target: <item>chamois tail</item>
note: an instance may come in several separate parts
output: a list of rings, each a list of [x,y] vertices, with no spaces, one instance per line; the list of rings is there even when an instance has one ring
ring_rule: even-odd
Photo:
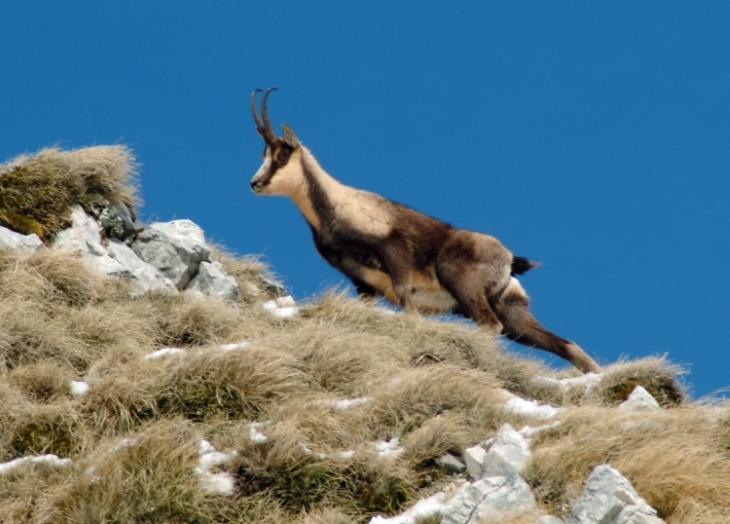
[[[524,257],[514,256],[512,261],[511,268],[511,275],[521,275],[530,270],[531,269],[538,267],[541,263],[532,261]]]

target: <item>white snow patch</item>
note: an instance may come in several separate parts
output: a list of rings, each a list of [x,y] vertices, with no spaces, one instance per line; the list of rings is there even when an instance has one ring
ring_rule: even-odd
[[[285,296],[277,298],[275,301],[276,305],[281,308],[288,307],[295,307],[296,305],[294,298],[290,295]]]
[[[351,458],[356,454],[356,450],[345,450],[347,451],[343,451],[338,454],[338,457],[344,460],[350,459]]]
[[[0,464],[0,474],[5,474],[25,464],[30,463],[36,464],[45,463],[53,466],[60,467],[65,466],[71,463],[71,459],[65,458],[61,458],[53,454],[49,454],[40,456],[19,458],[8,462]]]
[[[306,403],[309,405],[320,405],[333,408],[338,411],[346,410],[357,406],[366,404],[372,401],[372,398],[368,397],[359,397],[361,398],[348,399],[332,400],[324,399],[316,400]]]
[[[199,445],[199,455],[203,455],[207,453],[211,453],[215,451],[215,449],[209,441],[205,439],[202,439]]]
[[[230,459],[230,455],[217,451],[213,451],[200,455],[199,463],[195,469],[196,473],[201,473],[208,472],[215,467],[227,463]]]
[[[185,350],[180,348],[172,347],[164,347],[160,349],[148,354],[143,357],[147,360],[159,359],[166,356],[178,354],[184,354]]]
[[[116,453],[121,450],[132,445],[136,444],[136,439],[130,438],[123,438],[114,446],[109,450],[110,454]]]
[[[265,442],[268,438],[266,435],[258,431],[257,427],[264,424],[259,423],[255,423],[250,425],[250,431],[249,436],[251,441],[258,443]]]
[[[415,505],[403,513],[392,517],[388,517],[374,516],[369,522],[369,524],[414,524],[416,519],[442,512],[446,504],[445,505],[447,495],[443,492],[439,492],[432,496],[418,501]]]
[[[562,411],[561,409],[547,404],[539,404],[534,400],[526,400],[520,397],[516,396],[508,400],[504,406],[504,410],[509,413],[521,415],[532,416],[542,418],[552,418]]]
[[[219,346],[219,349],[223,351],[231,351],[239,349],[242,349],[250,345],[250,341],[244,341],[237,343],[233,343],[223,344]]]
[[[405,451],[404,448],[399,447],[399,437],[393,437],[392,439],[385,441],[380,441],[372,444],[380,456],[390,456],[394,458],[398,457]]]
[[[234,490],[234,480],[231,474],[227,472],[210,472],[215,468],[230,462],[231,455],[216,451],[214,447],[206,440],[202,440],[200,444],[199,451],[200,458],[198,464],[194,469],[200,480],[201,484],[201,489],[206,493],[226,495],[232,495]]]
[[[221,472],[219,473],[204,473],[199,475],[201,483],[201,489],[206,493],[225,495],[228,496],[233,495],[234,491],[235,482],[231,474],[227,472]]]
[[[84,394],[89,391],[90,387],[86,382],[80,381],[70,381],[70,391],[71,395],[75,398],[80,396]]]
[[[269,300],[263,304],[264,309],[265,309],[274,315],[281,318],[289,318],[297,315],[299,311],[294,300],[291,296],[284,296],[286,297],[281,297],[274,300]]]

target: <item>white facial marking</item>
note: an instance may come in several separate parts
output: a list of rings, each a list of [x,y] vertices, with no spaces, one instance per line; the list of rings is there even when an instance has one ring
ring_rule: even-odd
[[[260,178],[264,176],[268,173],[272,161],[270,152],[267,148],[267,151],[262,164],[252,179],[252,183],[256,181]],[[261,192],[266,188],[261,188]]]

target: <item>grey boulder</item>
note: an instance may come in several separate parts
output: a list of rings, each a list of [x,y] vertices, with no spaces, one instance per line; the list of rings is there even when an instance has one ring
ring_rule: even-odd
[[[536,506],[534,497],[527,483],[518,474],[508,477],[487,477],[471,484],[456,495],[444,509],[441,524],[473,524],[478,522],[482,519],[493,517],[505,512],[530,511],[534,510]]]
[[[194,293],[201,293],[219,299],[228,300],[235,303],[238,298],[239,285],[236,279],[226,273],[222,265],[218,262],[211,262],[201,261],[197,273],[186,288]]]
[[[481,446],[475,446],[464,451],[465,462],[470,476],[476,480],[489,476],[510,476],[519,473],[530,455],[529,446],[529,441],[512,428],[510,424],[504,424],[500,429],[488,452]]]
[[[661,408],[656,400],[646,389],[639,385],[637,385],[627,399],[618,406],[618,409],[634,411],[645,410],[660,410]]]
[[[612,467],[606,464],[595,467],[587,481],[581,496],[574,506],[567,524],[661,524],[665,522],[656,515],[656,511],[641,498],[628,480]]]
[[[209,262],[210,252],[205,241],[203,230],[187,218],[164,223],[154,223],[144,228],[137,237],[132,246],[138,257],[152,265],[170,279],[178,290],[185,289],[190,281],[198,271],[200,262],[204,261]]]

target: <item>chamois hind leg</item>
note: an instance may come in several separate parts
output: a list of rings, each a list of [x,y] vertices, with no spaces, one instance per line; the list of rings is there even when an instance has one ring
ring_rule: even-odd
[[[461,314],[468,318],[473,320],[481,326],[485,326],[494,331],[498,335],[503,333],[503,326],[495,312],[490,305],[487,299],[487,295],[484,290],[484,285],[482,279],[466,275],[463,279],[455,280],[440,278],[442,284],[458,303],[458,309]]]
[[[512,255],[491,237],[460,229],[444,246],[437,262],[436,273],[439,283],[457,300],[459,311],[466,317],[501,334],[503,330],[502,324],[489,302],[487,298],[504,288],[509,278]]]
[[[534,318],[529,308],[529,299],[517,280],[513,277],[504,292],[494,301],[493,305],[497,316],[503,325],[503,334],[510,339],[527,346],[542,349],[553,353],[570,362],[583,373],[593,372],[599,373],[601,369],[596,362],[581,349],[578,345],[547,330]]]

